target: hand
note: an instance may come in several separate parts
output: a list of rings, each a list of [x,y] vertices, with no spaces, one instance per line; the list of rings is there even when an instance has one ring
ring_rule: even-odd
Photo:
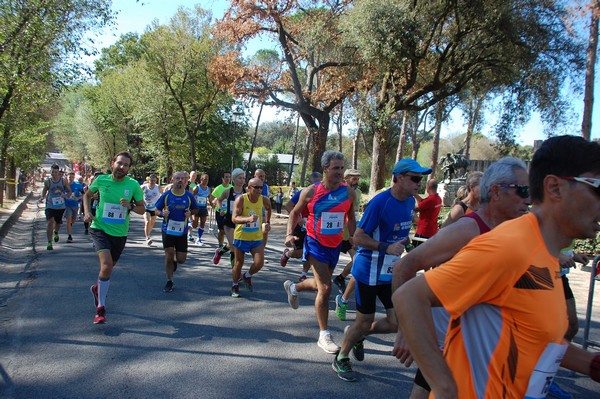
[[[188,209],[187,208],[184,214],[185,214],[185,217],[189,219],[191,215],[191,211]]]
[[[163,209],[162,214],[163,214],[163,218],[167,218],[169,216],[169,212],[168,208],[164,208],[166,209]]]
[[[84,222],[89,223],[93,221],[94,220],[94,216],[90,213],[85,213],[84,218]]]
[[[590,260],[587,255],[583,254],[577,254],[577,253],[573,255],[572,260],[575,262],[581,263],[584,267],[585,266],[589,263]]]
[[[288,247],[293,247],[295,241],[299,238],[293,235],[287,235],[285,241],[285,246]]]
[[[409,238],[405,238],[395,243],[388,246],[386,253],[392,255],[399,256],[403,253],[405,248],[405,244],[408,239]]]
[[[258,215],[255,214],[248,217],[250,218],[249,223],[251,223],[256,222],[258,219],[259,218]]]
[[[130,206],[130,201],[125,198],[121,198],[120,201],[121,206],[126,207],[124,208],[129,208]]]
[[[391,354],[401,361],[406,367],[410,367],[414,360],[411,354],[407,344],[401,332],[398,332],[396,338],[394,346]]]
[[[264,223],[263,222],[262,227],[263,232],[269,232],[271,229],[271,225],[268,223]]]

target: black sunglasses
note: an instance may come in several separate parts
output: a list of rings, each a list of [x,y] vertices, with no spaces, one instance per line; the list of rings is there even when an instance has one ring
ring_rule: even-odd
[[[527,185],[507,184],[499,184],[500,187],[513,188],[515,188],[516,193],[519,197],[524,198],[524,199],[529,197],[530,195],[529,190],[529,186]]]
[[[263,186],[249,186],[255,189],[257,189],[262,190],[263,188]]]
[[[404,174],[404,176],[409,177],[412,182],[416,183],[420,183],[422,181],[423,177],[422,175],[418,176]]]

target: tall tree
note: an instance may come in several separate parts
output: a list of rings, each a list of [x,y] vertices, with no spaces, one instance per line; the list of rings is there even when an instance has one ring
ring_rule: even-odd
[[[592,0],[590,6],[590,13],[591,17],[589,35],[589,40],[587,50],[586,69],[584,99],[584,109],[582,121],[582,137],[589,141],[591,138],[592,118],[594,98],[593,92],[594,92],[595,69],[597,53],[599,28],[600,6],[600,0]]]
[[[219,104],[227,99],[222,92],[209,77],[209,62],[216,53],[215,43],[212,39],[210,33],[211,14],[198,6],[192,11],[180,7],[168,25],[160,26],[157,21],[153,21],[151,30],[141,38],[144,46],[144,57],[147,61],[147,66],[154,75],[166,86],[171,97],[178,108],[189,146],[189,163],[192,169],[196,170],[198,161],[196,153],[196,148],[198,135],[210,114],[217,111]]]
[[[354,45],[371,74],[365,75],[365,87],[371,84],[378,89],[373,101],[376,112],[372,175],[377,189],[383,185],[386,154],[379,153],[387,139],[390,118],[398,111],[424,109],[459,92],[472,82],[485,78],[492,87],[503,87],[507,90],[505,113],[500,127],[506,132],[517,122],[523,121],[534,108],[542,112],[542,117],[556,125],[564,114],[565,103],[561,101],[561,91],[564,81],[582,70],[581,42],[569,35],[564,22],[565,10],[560,2],[549,0],[485,0],[476,2],[468,0],[435,0],[424,2],[409,1],[365,0],[354,4],[343,24],[348,46]]]
[[[314,0],[305,7],[300,0],[259,0],[255,1],[231,0],[231,7],[227,10],[223,19],[217,22],[214,31],[216,36],[228,44],[229,48],[215,57],[213,64],[213,76],[236,96],[257,99],[267,105],[273,105],[289,109],[299,113],[312,139],[312,170],[321,170],[320,159],[325,149],[329,128],[331,111],[355,88],[356,77],[350,76],[350,64],[353,53],[339,46],[342,33],[339,29],[338,20],[349,5],[349,1]],[[240,50],[252,39],[258,37],[273,41],[278,49],[280,63],[269,68],[243,61]],[[303,169],[307,161],[305,157]]]

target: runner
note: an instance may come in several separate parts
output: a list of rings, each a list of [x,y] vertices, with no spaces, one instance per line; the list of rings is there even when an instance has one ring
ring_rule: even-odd
[[[162,193],[162,189],[158,184],[158,178],[155,174],[151,174],[148,181],[141,186],[144,194],[145,211],[144,216],[144,230],[146,245],[151,246],[153,242],[151,235],[157,216],[155,203]]]
[[[213,189],[212,195],[213,199],[212,204],[215,211],[215,218],[218,229],[218,247],[215,251],[215,254],[213,258],[213,264],[218,264],[222,255],[231,249],[224,243],[225,237],[225,212],[221,213],[221,209],[217,200],[225,190],[234,187],[230,184],[231,180],[231,173],[228,171],[222,173],[222,183]],[[226,211],[226,203],[224,210]]]
[[[40,203],[45,201],[46,206],[45,213],[47,224],[47,250],[53,250],[52,240],[59,242],[59,235],[58,233],[66,207],[65,202],[65,198],[71,196],[71,190],[66,180],[60,177],[60,173],[59,166],[55,164],[51,168],[51,175],[49,179],[44,180],[44,185],[40,200]]]
[[[392,176],[392,186],[374,197],[369,203],[355,233],[354,239],[358,248],[352,268],[352,275],[357,284],[356,303],[357,310],[355,323],[346,327],[341,350],[334,358],[332,366],[339,378],[346,381],[355,381],[359,378],[352,369],[349,357],[351,349],[357,361],[364,360],[364,339],[366,335],[392,333],[397,331],[397,323],[391,299],[392,266],[404,251],[413,220],[415,204],[415,196],[418,192],[423,176],[431,173],[431,169],[422,167],[414,159],[406,158],[395,163]],[[386,317],[375,322],[376,301],[378,297],[386,311]]]
[[[91,222],[90,233],[99,259],[100,269],[97,282],[90,287],[96,307],[94,324],[100,324],[106,322],[106,314],[105,303],[110,283],[111,274],[126,244],[129,227],[130,210],[142,216],[145,211],[143,192],[137,181],[127,175],[132,162],[132,155],[128,152],[124,151],[116,154],[111,163],[112,174],[108,175],[100,175],[92,182],[88,191],[84,197],[85,221]],[[102,192],[97,209],[97,217],[92,213],[91,200],[96,192]]]
[[[545,398],[549,384],[560,366],[591,376],[594,381],[600,382],[600,354],[587,352],[563,339],[568,325],[566,304],[558,259],[561,249],[567,247],[574,238],[594,238],[600,229],[600,144],[574,136],[557,136],[546,140],[534,154],[530,165],[529,178],[533,207],[531,213],[503,223],[488,233],[475,238],[448,262],[405,283],[393,295],[394,307],[410,351],[432,388],[432,396],[454,398],[497,397]],[[431,312],[433,306],[443,306],[451,317],[443,354],[438,349]],[[524,189],[514,183],[505,187],[519,192]]]
[[[66,206],[64,215],[66,219],[66,227],[68,236],[67,239],[67,243],[73,243],[72,232],[72,227],[73,223],[77,220],[77,216],[79,211],[80,203],[83,196],[84,188],[79,182],[75,180],[75,174],[72,170],[68,175],[68,180],[69,186],[71,190],[71,195],[65,198],[65,206]]]
[[[299,305],[299,291],[317,291],[315,302],[315,309],[320,330],[318,344],[326,353],[335,353],[340,349],[335,343],[328,328],[328,305],[332,284],[331,277],[339,259],[344,224],[347,220],[351,244],[356,226],[353,205],[356,193],[342,182],[344,168],[344,158],[342,153],[335,151],[326,151],[321,158],[321,164],[324,171],[325,179],[320,184],[312,185],[302,191],[299,201],[291,212],[287,227],[285,245],[291,247],[298,238],[292,234],[304,208],[308,206],[309,212],[304,249],[304,259],[308,260],[313,268],[314,278],[310,278],[296,284],[289,280],[284,282],[284,288],[288,297],[288,302],[293,309],[297,309]]]
[[[199,246],[205,245],[202,240],[208,214],[208,203],[212,202],[212,197],[210,188],[208,187],[209,175],[203,172],[200,177],[200,184],[196,185],[193,192],[199,207],[199,211],[197,215],[192,216],[193,221],[192,228],[198,228],[197,237],[195,240],[195,244]]]
[[[165,272],[167,277],[167,281],[163,291],[168,292],[173,291],[173,275],[177,268],[178,264],[183,264],[187,258],[188,242],[186,239],[187,230],[189,229],[188,222],[192,214],[197,214],[199,208],[195,199],[192,193],[186,189],[187,172],[181,171],[173,173],[171,190],[164,192],[156,202],[156,209],[163,218],[161,229],[163,246],[165,253]]]
[[[220,213],[224,220],[225,232],[228,244],[228,248],[232,248],[234,236],[235,224],[232,220],[233,205],[236,198],[246,192],[243,187],[246,179],[245,173],[240,167],[233,170],[232,174],[233,187],[224,191],[217,199],[217,201],[220,211]],[[223,248],[217,250],[213,259],[213,264],[218,264],[224,251]],[[230,259],[231,267],[234,268],[234,252],[230,252]]]
[[[232,276],[233,282],[231,292],[232,297],[239,297],[240,295],[238,282],[243,280],[248,290],[253,292],[252,276],[262,269],[264,262],[264,252],[265,246],[262,239],[264,232],[268,232],[270,228],[271,208],[269,199],[260,193],[263,188],[263,181],[259,178],[254,178],[249,181],[248,188],[249,192],[236,198],[232,217],[232,221],[237,225],[235,229],[233,242],[235,262],[232,272]],[[241,275],[243,265],[246,252],[250,252],[253,258],[253,261],[248,271]]]

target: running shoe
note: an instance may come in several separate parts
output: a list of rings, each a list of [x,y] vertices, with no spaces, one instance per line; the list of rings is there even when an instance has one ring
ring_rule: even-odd
[[[335,299],[335,306],[336,304],[335,311],[336,315],[341,321],[345,321],[346,319],[347,304],[342,301],[344,297],[340,294],[338,294]]]
[[[66,241],[68,243],[72,243],[73,241],[72,236],[70,235],[68,235],[68,237]]]
[[[243,275],[243,279],[246,287],[250,292],[253,292],[253,287],[251,279],[251,277],[245,277],[245,275]]]
[[[48,242],[47,245],[47,250],[53,250],[53,247],[52,242]]]
[[[565,391],[553,380],[549,387],[548,394],[550,396],[559,399],[570,399],[574,396],[572,394]]]
[[[219,264],[222,255],[221,250],[221,248],[217,248],[215,251],[215,254],[213,258],[213,264],[215,265]]]
[[[239,285],[235,284],[237,285],[232,286],[231,291],[231,295],[233,298],[237,298],[240,297],[239,286]]]
[[[301,282],[306,280],[307,278],[307,276],[306,275],[302,275],[300,276],[298,281]]]
[[[190,234],[188,234],[188,241],[193,242],[194,240],[193,236]]]
[[[59,240],[59,236],[58,232],[54,231],[54,237],[53,235],[54,242],[58,242]]]
[[[198,246],[203,246],[204,244],[204,242],[202,240],[198,239],[195,240],[195,245]]]
[[[151,246],[153,243],[153,239],[152,241],[151,237],[146,237],[146,244],[147,246]]]
[[[172,292],[174,288],[173,287],[173,282],[170,280],[168,280],[163,290],[164,292],[169,293],[167,292]]]
[[[340,274],[341,275],[336,276],[333,280],[334,283],[338,288],[339,293],[342,294],[345,292],[346,286],[345,278]]]
[[[286,280],[283,285],[288,297],[288,302],[292,309],[297,309],[299,306],[299,300],[298,295],[293,295],[291,291],[291,285],[294,283],[290,280]]]
[[[288,255],[289,253],[289,249],[285,248],[287,249],[284,249],[283,253],[280,259],[280,264],[283,268],[284,267],[286,266],[289,259]]]
[[[336,353],[332,364],[332,368],[337,374],[340,379],[350,382],[354,382],[358,380],[358,376],[356,372],[353,371],[349,358],[345,358],[340,360],[337,359],[337,355]]]
[[[353,357],[358,361],[363,361],[364,359],[364,338],[365,340],[364,336],[361,340],[353,345],[352,350]],[[344,329],[344,333],[346,336],[348,330],[350,326],[346,326]]]
[[[338,345],[334,342],[330,333],[329,333],[319,337],[318,344],[318,346],[322,349],[327,353],[332,354],[336,354],[340,349]]]
[[[97,309],[98,305],[98,287],[97,283],[90,287],[90,290],[93,296],[94,300],[94,304]]]
[[[105,318],[106,313],[105,308],[104,306],[101,306],[97,308],[93,323],[96,324],[102,324],[106,322],[106,316]]]

